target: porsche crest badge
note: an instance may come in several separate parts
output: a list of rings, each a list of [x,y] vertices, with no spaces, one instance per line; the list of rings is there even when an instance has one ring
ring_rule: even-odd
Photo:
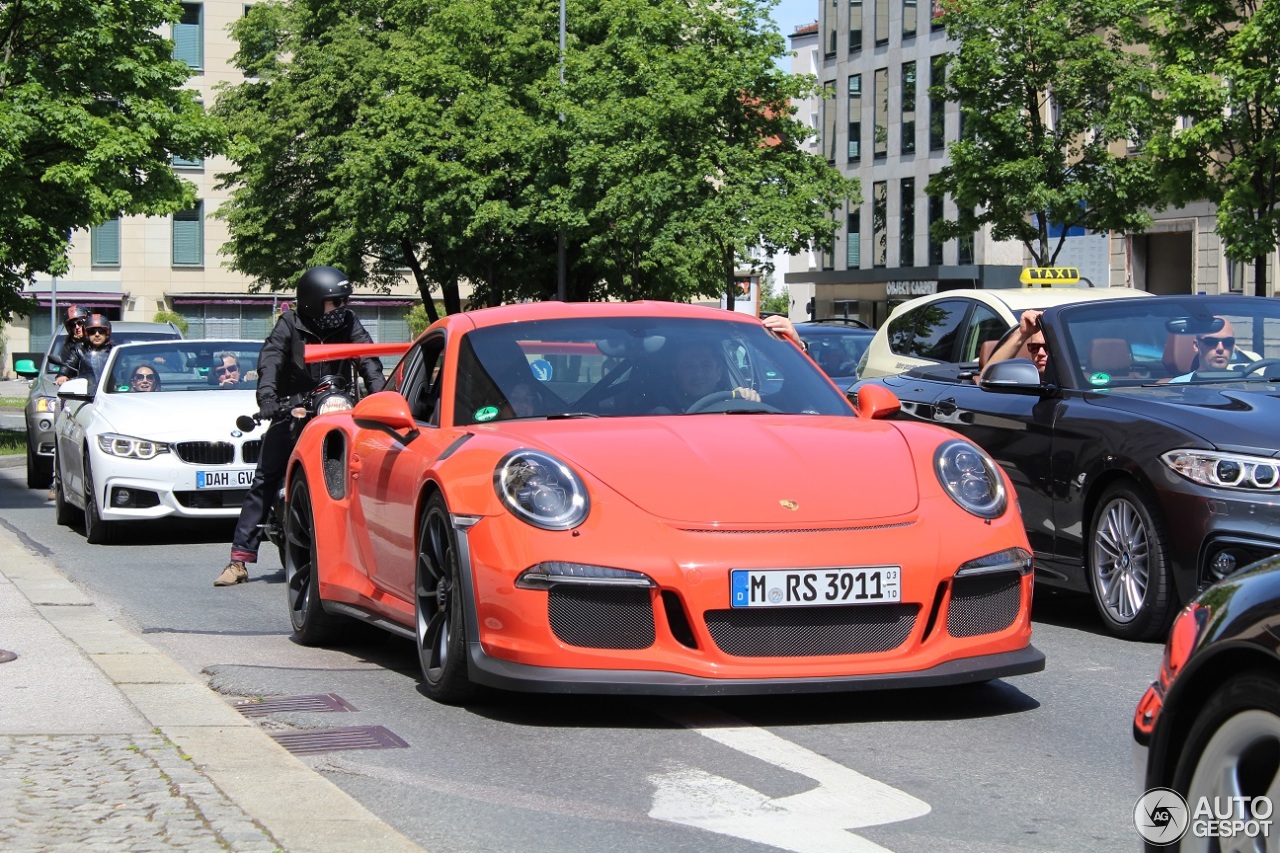
[[[788,499],[783,499],[778,502],[785,509],[792,511],[798,510],[799,505],[797,501]]]

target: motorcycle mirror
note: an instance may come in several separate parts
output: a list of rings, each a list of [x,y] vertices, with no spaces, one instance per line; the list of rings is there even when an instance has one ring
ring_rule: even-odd
[[[252,416],[242,415],[236,418],[236,425],[242,432],[250,432],[257,428],[257,423]]]

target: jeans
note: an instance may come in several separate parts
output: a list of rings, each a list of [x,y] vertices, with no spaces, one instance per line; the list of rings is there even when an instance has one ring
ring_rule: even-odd
[[[263,439],[259,459],[252,484],[244,500],[233,537],[231,559],[249,563],[256,562],[259,545],[264,533],[263,528],[283,481],[287,464],[297,437],[289,418],[272,422]]]

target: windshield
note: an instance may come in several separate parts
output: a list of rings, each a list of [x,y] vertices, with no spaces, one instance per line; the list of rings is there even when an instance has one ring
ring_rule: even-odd
[[[169,340],[155,343],[125,345],[116,348],[110,370],[110,379],[105,388],[106,393],[114,394],[187,392],[191,391],[256,390],[258,360],[262,343],[239,340]]]
[[[1190,296],[1104,302],[1065,308],[1059,316],[1065,336],[1066,365],[1053,365],[1054,370],[1066,370],[1077,388],[1099,388],[1131,385],[1270,381],[1280,379],[1280,302],[1260,297]]]
[[[780,340],[760,326],[736,321],[651,318],[587,318],[529,322],[475,329],[461,343],[455,407],[459,424],[528,417],[631,416],[683,414],[780,412],[796,414],[853,415],[851,407],[794,345]]]
[[[180,337],[179,333],[171,330],[163,331],[130,331],[113,329],[111,339],[115,345],[133,342],[167,340],[172,340]],[[67,337],[65,330],[60,330],[47,351],[55,356],[61,353]],[[60,366],[45,359],[44,372],[49,375],[58,374]]]

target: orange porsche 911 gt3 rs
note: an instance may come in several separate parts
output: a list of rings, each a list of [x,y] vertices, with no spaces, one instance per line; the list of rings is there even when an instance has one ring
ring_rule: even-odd
[[[480,687],[555,692],[712,694],[833,691],[964,683],[1040,671],[1045,659],[1031,644],[1032,557],[1006,475],[982,450],[942,427],[878,419],[898,408],[891,392],[863,396],[856,411],[804,352],[744,315],[672,303],[570,304],[548,302],[482,310],[444,317],[412,343],[382,392],[367,396],[348,411],[318,416],[306,427],[289,463],[284,558],[292,625],[301,643],[324,643],[353,616],[416,641],[427,695],[446,703],[466,702]]]

